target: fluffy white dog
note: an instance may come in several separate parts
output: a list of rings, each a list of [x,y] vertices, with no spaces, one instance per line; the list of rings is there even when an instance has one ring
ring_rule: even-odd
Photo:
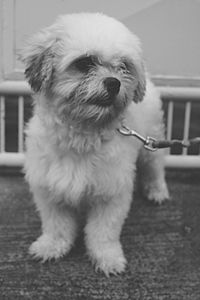
[[[25,172],[42,222],[42,235],[30,246],[30,253],[44,261],[62,256],[69,252],[78,233],[80,216],[83,206],[87,208],[85,227],[85,240],[88,253],[97,270],[103,271],[106,275],[124,272],[126,262],[120,242],[120,235],[123,223],[128,214],[133,196],[133,188],[137,160],[145,197],[160,203],[169,196],[164,176],[163,151],[152,153],[142,149],[142,143],[135,138],[122,136],[117,130],[124,124],[144,135],[149,135],[158,138],[163,138],[163,116],[159,95],[153,85],[146,77],[139,40],[119,21],[99,13],[82,13],[60,16],[56,23],[40,32],[29,41],[22,54],[22,58],[26,66],[25,74],[34,92],[36,92],[34,114],[27,128]]]

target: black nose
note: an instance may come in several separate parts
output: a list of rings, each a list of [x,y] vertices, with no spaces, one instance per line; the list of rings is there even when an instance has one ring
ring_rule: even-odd
[[[107,90],[109,94],[109,95],[114,96],[118,94],[119,92],[121,83],[120,82],[117,78],[112,77],[108,77],[104,80],[104,84],[107,89]]]

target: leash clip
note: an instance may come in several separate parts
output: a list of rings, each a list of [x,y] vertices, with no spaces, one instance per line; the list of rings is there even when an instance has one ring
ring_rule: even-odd
[[[171,148],[175,146],[178,146],[184,148],[188,148],[193,145],[197,145],[200,144],[200,137],[198,137],[191,139],[187,141],[174,139],[175,140],[156,140],[155,138],[148,136],[145,138],[135,131],[130,129],[124,125],[122,125],[121,128],[119,128],[117,129],[119,133],[125,136],[133,136],[137,138],[144,143],[144,148],[148,150],[153,152],[159,149],[166,148]]]
[[[154,146],[154,144],[156,141],[156,139],[152,137],[148,136],[147,136],[146,140],[146,144],[144,144],[144,148],[150,151],[154,152],[158,150],[158,148]]]
[[[117,129],[119,133],[125,136],[133,136],[137,138],[144,143],[144,148],[148,150],[153,152],[157,150],[157,148],[153,146],[156,140],[156,139],[153,138],[148,136],[146,138],[142,136],[134,130],[132,130],[124,125],[122,125],[122,127]]]

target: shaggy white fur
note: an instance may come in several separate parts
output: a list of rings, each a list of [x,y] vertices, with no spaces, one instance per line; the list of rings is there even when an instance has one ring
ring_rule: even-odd
[[[30,40],[22,53],[22,58],[26,65],[26,76],[36,94],[34,114],[27,127],[25,171],[42,221],[42,235],[31,245],[30,254],[45,261],[54,258],[58,258],[69,252],[78,232],[79,217],[83,205],[87,207],[85,231],[85,240],[88,253],[97,270],[102,270],[106,275],[124,272],[126,262],[120,242],[120,235],[123,223],[128,214],[133,195],[133,190],[137,159],[139,160],[140,176],[146,198],[160,203],[169,196],[164,176],[163,152],[148,152],[142,148],[142,143],[135,138],[122,136],[117,130],[123,123],[145,136],[149,135],[159,139],[164,136],[163,116],[159,94],[153,85],[146,77],[139,40],[122,24],[116,20],[101,14],[88,13],[61,16],[56,23],[40,32]]]

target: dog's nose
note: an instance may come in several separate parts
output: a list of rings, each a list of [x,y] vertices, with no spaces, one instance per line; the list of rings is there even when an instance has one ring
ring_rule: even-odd
[[[117,78],[112,77],[108,77],[104,80],[104,84],[107,89],[107,90],[109,94],[109,95],[114,96],[118,94],[119,92],[121,83],[120,82]]]

